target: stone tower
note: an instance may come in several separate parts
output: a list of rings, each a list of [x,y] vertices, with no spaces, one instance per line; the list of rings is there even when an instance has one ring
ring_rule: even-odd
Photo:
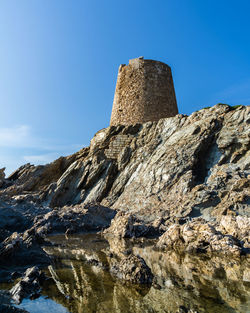
[[[170,67],[164,63],[152,60],[147,60],[142,57],[130,60],[128,65],[121,64],[119,68],[111,118],[110,125],[116,125],[120,124],[125,125],[129,125],[137,123],[143,123],[149,121],[156,121],[162,118],[174,116],[179,113],[178,111],[173,81]]]

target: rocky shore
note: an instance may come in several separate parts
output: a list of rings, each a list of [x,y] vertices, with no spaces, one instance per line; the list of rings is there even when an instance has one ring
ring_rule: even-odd
[[[24,165],[9,176],[5,178],[4,169],[0,169],[0,282],[14,281],[17,276],[25,278],[27,269],[37,266],[38,270],[50,265],[52,260],[42,247],[51,244],[46,241],[49,234],[64,233],[66,238],[71,234],[97,232],[104,236],[111,236],[120,242],[124,238],[154,238],[158,250],[190,253],[194,255],[220,255],[230,258],[248,258],[250,250],[250,151],[250,108],[242,106],[235,108],[223,104],[219,104],[211,108],[204,109],[187,116],[181,114],[155,122],[126,126],[113,126],[100,130],[91,141],[91,145],[68,157],[62,157],[51,163],[43,166]],[[109,266],[114,275],[132,283],[153,284],[152,272],[142,255],[129,254],[126,249],[122,252],[112,252],[113,266]]]

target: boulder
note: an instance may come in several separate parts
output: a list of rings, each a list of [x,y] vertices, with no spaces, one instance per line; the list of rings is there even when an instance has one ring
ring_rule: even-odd
[[[136,256],[132,254],[131,254],[127,257],[125,257],[120,260],[122,261],[114,261],[113,259],[113,264],[110,270],[112,274],[116,276],[122,280],[132,283],[137,284],[151,285],[153,280],[153,275],[150,268],[147,265],[144,259],[139,256]]]

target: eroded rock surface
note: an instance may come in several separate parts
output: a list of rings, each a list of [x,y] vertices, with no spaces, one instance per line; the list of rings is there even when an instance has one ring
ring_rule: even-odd
[[[38,296],[40,292],[41,288],[40,284],[41,284],[44,279],[45,279],[43,274],[41,272],[38,267],[34,267],[27,269],[23,278],[14,286],[12,288],[10,291],[10,295],[11,294],[14,301],[18,304],[25,298],[28,298]]]
[[[0,291],[0,313],[29,313],[25,310],[14,307],[9,293],[5,291],[1,290]]]
[[[43,250],[40,245],[45,243],[42,238],[28,231],[20,234],[15,232],[9,237],[4,240],[0,245],[0,281],[9,281],[11,278],[11,273],[15,271],[22,271],[28,267],[36,265],[40,267],[43,267],[51,263],[51,261],[49,257]]]
[[[112,221],[110,227],[105,230],[104,233],[124,238],[128,238],[149,237],[158,236],[163,230],[162,221],[157,220],[152,224],[148,224],[143,221],[143,218],[140,219],[131,213],[119,212]]]
[[[39,216],[34,219],[34,226],[30,229],[41,236],[44,236],[51,233],[63,233],[70,234],[79,232],[94,231],[99,231],[109,226],[116,213],[116,211],[103,206],[95,204],[90,204],[88,205],[83,205],[67,206],[51,210],[50,212],[43,216]]]
[[[153,280],[153,275],[150,268],[147,265],[144,259],[139,256],[138,256],[131,254],[127,257],[123,257],[120,261],[115,261],[115,263],[113,258],[112,260],[111,273],[113,274],[124,281],[127,281],[132,283],[137,284],[151,285]]]
[[[120,212],[114,220],[107,232],[123,237],[151,236],[152,232],[159,236],[175,224],[180,227],[194,218],[200,218],[216,229],[216,237],[218,232],[229,245],[231,235],[233,242],[241,241],[238,247],[246,249],[249,245],[249,235],[247,231],[235,233],[234,226],[247,228],[250,211],[249,179],[250,171],[249,135],[250,131],[250,108],[242,106],[234,109],[227,105],[220,104],[208,109],[204,109],[187,116],[181,114],[155,122],[126,126],[113,126],[100,130],[93,138],[89,148],[85,148],[70,156],[61,158],[49,164],[42,166],[24,165],[5,179],[2,169],[0,180],[5,182],[0,189],[0,215],[2,202],[15,209],[22,208],[25,213],[27,205],[40,212],[35,220],[34,214],[25,215],[31,228],[35,227],[40,232],[46,234],[55,230],[60,231],[77,232],[91,224],[85,213],[80,216],[81,207],[93,203]],[[95,213],[92,217],[95,227],[89,226],[94,230],[109,227],[109,222],[98,222],[99,217]],[[0,233],[4,240],[13,230],[11,224],[4,233]],[[224,220],[228,216],[233,216],[231,222]],[[199,227],[203,228],[206,223],[202,223]],[[221,248],[226,248],[226,243]]]
[[[179,251],[184,250],[188,252],[221,252],[219,253],[238,255],[241,253],[242,249],[240,242],[236,240],[233,236],[229,235],[224,235],[220,232],[212,225],[208,223],[200,218],[192,220],[194,221],[183,224],[185,225],[174,224],[160,237],[157,246],[161,248],[169,249],[173,248]]]

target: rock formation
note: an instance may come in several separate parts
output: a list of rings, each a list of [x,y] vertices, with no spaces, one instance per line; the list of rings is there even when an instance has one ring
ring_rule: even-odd
[[[9,281],[21,276],[29,267],[38,266],[39,269],[52,263],[46,236],[55,233],[63,233],[66,241],[74,233],[98,232],[108,240],[110,247],[105,257],[100,258],[96,252],[89,254],[84,250],[84,263],[95,268],[95,272],[104,276],[108,273],[128,282],[152,285],[153,289],[147,290],[150,303],[156,307],[163,307],[166,296],[160,292],[162,281],[156,274],[158,265],[150,261],[145,249],[127,248],[123,238],[154,238],[154,246],[158,249],[152,254],[175,255],[168,261],[174,263],[177,256],[172,253],[196,255],[205,255],[212,259],[219,255],[239,263],[243,257],[247,263],[250,250],[250,196],[249,192],[250,164],[250,108],[242,106],[235,108],[225,105],[219,104],[214,107],[198,111],[189,116],[180,115],[142,124],[110,126],[97,132],[89,146],[68,157],[62,157],[49,164],[42,166],[27,164],[18,169],[7,178],[4,174],[4,169],[0,170],[0,281]],[[11,291],[18,302],[25,297],[39,292],[39,283],[24,276],[23,280]],[[114,291],[114,298],[119,302],[123,301],[125,291],[128,295],[132,291],[119,283]],[[60,283],[58,276],[50,264],[50,273],[61,293],[68,293],[67,288]],[[175,312],[193,312],[183,306],[184,300],[178,287],[175,291],[175,297],[181,298]],[[5,302],[0,308],[12,310],[8,297],[0,291],[0,296]],[[128,303],[136,295],[126,296]],[[191,279],[192,287],[196,282],[196,276]],[[175,299],[167,293],[172,305]],[[78,248],[76,252],[78,260],[81,252]],[[190,302],[188,308],[198,308]],[[78,288],[82,293],[82,287],[77,280]],[[249,282],[249,272],[244,275]],[[192,300],[195,304],[197,300],[195,295]],[[85,303],[90,298],[86,294]],[[137,307],[131,302],[129,307]],[[155,301],[155,297],[159,297],[159,302]],[[228,275],[232,274],[227,267]],[[95,297],[94,288],[91,294]],[[240,307],[234,303],[232,307]],[[78,272],[74,269],[74,276]],[[144,303],[146,308],[151,307]]]
[[[4,185],[0,191],[1,214],[8,208],[22,213],[27,222],[26,227],[45,228],[50,224],[51,230],[63,220],[63,231],[67,230],[67,216],[74,214],[76,231],[79,231],[81,223],[85,223],[86,215],[85,206],[99,206],[107,210],[111,209],[110,218],[99,222],[99,229],[108,227],[111,219],[115,216],[112,210],[119,212],[109,228],[104,232],[123,237],[158,236],[169,230],[171,226],[178,228],[183,239],[187,228],[195,229],[208,226],[214,239],[231,235],[240,252],[249,250],[249,172],[250,154],[249,150],[250,116],[250,108],[242,106],[235,109],[227,105],[219,104],[211,108],[198,111],[189,116],[179,115],[154,122],[124,126],[111,126],[98,132],[91,141],[90,147],[85,148],[70,156],[61,158],[44,166],[24,165],[4,180]],[[5,228],[10,231],[25,231],[14,223]],[[171,244],[166,233],[164,238]],[[220,245],[218,249],[223,249],[227,246]],[[200,240],[195,236],[194,241]],[[52,208],[57,208],[52,213]],[[6,237],[8,233],[1,235]]]
[[[34,267],[27,269],[25,273],[23,278],[10,290],[10,292],[14,301],[18,304],[22,301],[23,298],[34,297],[36,297],[40,292],[41,288],[40,284],[44,281],[45,277],[37,267]]]

